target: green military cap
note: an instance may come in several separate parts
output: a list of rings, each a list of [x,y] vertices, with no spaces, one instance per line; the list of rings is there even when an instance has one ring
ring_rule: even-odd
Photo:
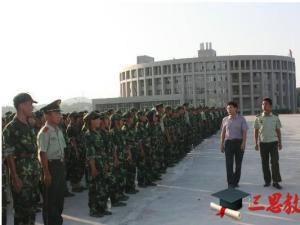
[[[156,104],[155,107],[157,109],[161,107],[163,107],[163,103],[158,103],[160,104]]]
[[[155,110],[151,110],[146,113],[146,117],[149,119],[154,117],[156,115],[156,111]]]
[[[55,112],[61,112],[60,106],[61,102],[61,100],[59,99],[57,100],[56,100],[45,106],[40,109],[40,111],[44,113]]]
[[[145,112],[141,110],[139,110],[136,114],[137,117],[140,117],[145,115]]]
[[[171,105],[170,107],[169,105],[165,107],[166,112],[167,111],[171,111],[172,110]]]
[[[103,113],[99,113],[99,117],[101,121],[102,120],[109,119],[109,118],[106,113],[102,112]]]
[[[110,120],[111,118],[111,121],[121,120],[121,115],[117,113],[116,113],[112,115],[111,114]]]
[[[11,113],[13,114],[10,114],[7,118],[10,122],[14,117],[16,113]]]
[[[132,118],[132,113],[128,111],[129,112],[126,112],[122,114],[122,118],[125,119]]]
[[[19,106],[19,104],[30,101],[33,103],[37,103],[38,102],[32,99],[31,95],[30,95],[27,93],[20,93],[14,97],[13,101],[15,108],[18,106]]]
[[[74,111],[69,114],[69,118],[74,118],[78,117],[78,113],[75,111]]]
[[[34,117],[38,118],[42,118],[43,116],[43,112],[39,110],[35,112],[34,113]]]
[[[121,115],[122,115],[122,111],[120,110],[118,110],[114,113]]]
[[[130,112],[135,113],[139,110],[138,109],[134,107],[133,106],[130,110]]]
[[[190,104],[186,102],[186,104],[185,102],[182,106],[188,107],[189,105]]]
[[[110,108],[112,109],[108,109],[107,113],[108,115],[112,115],[114,113],[114,109]]]
[[[177,106],[176,109],[177,112],[182,109],[184,108],[181,106]]]
[[[91,112],[86,113],[83,118],[83,119],[85,123],[91,120],[100,119],[100,114],[96,113],[95,111],[91,111]]]
[[[5,117],[9,117],[12,113],[12,111],[9,111],[5,113]]]
[[[78,113],[78,117],[84,117],[87,113],[88,115],[88,111],[81,111],[79,112]]]

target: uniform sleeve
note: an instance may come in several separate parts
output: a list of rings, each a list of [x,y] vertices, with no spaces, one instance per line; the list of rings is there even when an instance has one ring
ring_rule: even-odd
[[[278,116],[276,118],[276,129],[280,129],[282,127],[281,122]]]
[[[37,139],[38,151],[41,152],[47,152],[47,151],[49,147],[50,140],[49,137],[49,133],[44,132],[40,132],[38,135]]]
[[[259,129],[260,128],[259,123],[259,119],[257,116],[254,123],[254,129]]]
[[[11,130],[11,129],[6,128],[5,130],[4,128],[2,140],[3,141],[2,146],[2,153],[4,157],[6,157],[14,154],[15,150],[15,147],[13,133]]]
[[[242,129],[243,131],[247,131],[249,128],[246,120],[243,116],[242,125]]]
[[[86,151],[86,156],[87,160],[90,160],[95,158],[96,150],[95,152],[95,147],[92,140],[91,135],[87,134],[84,137],[85,141]]]

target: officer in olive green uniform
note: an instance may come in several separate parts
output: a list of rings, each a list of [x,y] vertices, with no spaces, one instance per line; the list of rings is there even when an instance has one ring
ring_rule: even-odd
[[[38,188],[41,171],[40,165],[37,156],[37,151],[36,138],[33,127],[30,126],[27,121],[32,115],[32,110],[33,108],[32,103],[36,103],[28,93],[20,93],[13,99],[14,105],[17,111],[16,116],[6,126],[3,131],[3,146],[2,151],[7,160],[12,182],[12,192],[14,211],[14,225],[33,225],[35,222],[36,198],[36,191]]]
[[[269,187],[273,179],[273,186],[278,189],[283,188],[278,184],[281,182],[281,178],[279,166],[279,155],[278,150],[282,150],[281,137],[281,133],[280,129],[281,127],[281,123],[278,116],[271,112],[272,102],[271,98],[265,98],[262,103],[262,108],[263,112],[257,116],[254,125],[254,134],[256,146],[255,147],[256,150],[260,150],[260,153],[262,162],[262,166],[265,183],[265,187]],[[271,172],[269,165],[271,160]]]
[[[63,223],[63,219],[61,215],[63,211],[64,205],[65,179],[64,152],[66,145],[64,137],[62,132],[59,127],[62,118],[60,111],[60,100],[57,100],[47,105],[40,110],[45,114],[46,122],[39,132],[37,137],[38,141],[38,148],[41,161],[43,169],[44,181],[44,188],[43,215],[44,225],[60,225]]]

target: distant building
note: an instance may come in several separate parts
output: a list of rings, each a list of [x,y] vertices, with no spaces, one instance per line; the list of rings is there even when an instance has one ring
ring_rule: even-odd
[[[203,105],[218,107],[224,107],[227,101],[234,100],[239,104],[240,110],[243,114],[254,114],[258,111],[260,111],[262,98],[267,96],[273,99],[275,109],[285,109],[295,112],[297,107],[296,88],[295,59],[287,56],[267,55],[249,55],[217,56],[216,52],[212,47],[211,43],[201,43],[198,52],[198,57],[193,58],[175,59],[160,61],[155,61],[153,57],[147,56],[137,56],[137,64],[125,68],[119,73],[120,85],[120,98],[100,99],[93,99],[93,108],[101,111],[110,108],[125,110],[134,107],[142,108],[145,107],[151,107],[158,102],[174,105],[180,104],[188,102],[196,106]]]

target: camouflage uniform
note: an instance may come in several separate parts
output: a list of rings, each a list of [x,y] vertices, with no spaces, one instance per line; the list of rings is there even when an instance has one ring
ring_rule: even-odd
[[[39,181],[41,174],[41,167],[37,158],[37,142],[35,134],[34,129],[27,124],[25,124],[20,121],[15,117],[5,128],[3,132],[3,149],[4,155],[11,156],[15,157],[16,170],[19,177],[22,180],[23,186],[20,192],[18,194],[12,187],[12,191],[14,210],[14,224],[35,224],[35,215],[37,194],[37,190],[39,185]]]
[[[83,154],[81,130],[77,124],[70,123],[67,128],[66,132],[68,137],[68,145],[70,149],[69,153],[68,174],[67,176],[71,183],[72,187],[72,191],[81,192],[80,185],[81,180],[84,174],[84,169],[85,161],[83,161]]]
[[[2,156],[2,224],[5,225],[6,225],[7,219],[7,207],[6,209],[7,203],[7,182],[8,184],[7,178],[7,174],[6,157],[3,151]],[[2,149],[4,149],[3,140],[3,135],[2,138]]]
[[[125,139],[126,146],[128,151],[130,151],[131,157],[131,159],[126,160],[125,167],[126,167],[127,175],[126,179],[125,192],[129,194],[133,194],[136,193],[135,186],[136,167],[137,161],[138,152],[136,142],[136,137],[135,128],[132,126],[128,126],[130,125],[126,124],[122,126],[123,135]],[[124,119],[130,115],[125,114],[123,115]]]
[[[102,138],[100,134],[96,131],[92,131],[88,130],[85,134],[86,157],[88,161],[95,160],[95,165],[98,173],[96,177],[92,177],[89,173],[89,198],[88,203],[90,210],[90,214],[105,213],[108,196],[105,184],[105,178],[107,171],[107,161],[105,151],[104,143]]]
[[[114,186],[116,193],[116,199],[117,201],[122,200],[127,200],[127,197],[124,197],[125,187],[126,183],[127,173],[125,165],[126,161],[126,157],[125,140],[121,128],[114,127],[110,130],[113,147],[113,148],[116,153],[116,159],[119,163],[119,165],[118,166],[114,166],[113,171],[113,175],[115,179],[116,183],[115,182]],[[113,123],[117,120],[121,120],[121,116],[118,114],[113,114],[111,118],[111,122]]]

